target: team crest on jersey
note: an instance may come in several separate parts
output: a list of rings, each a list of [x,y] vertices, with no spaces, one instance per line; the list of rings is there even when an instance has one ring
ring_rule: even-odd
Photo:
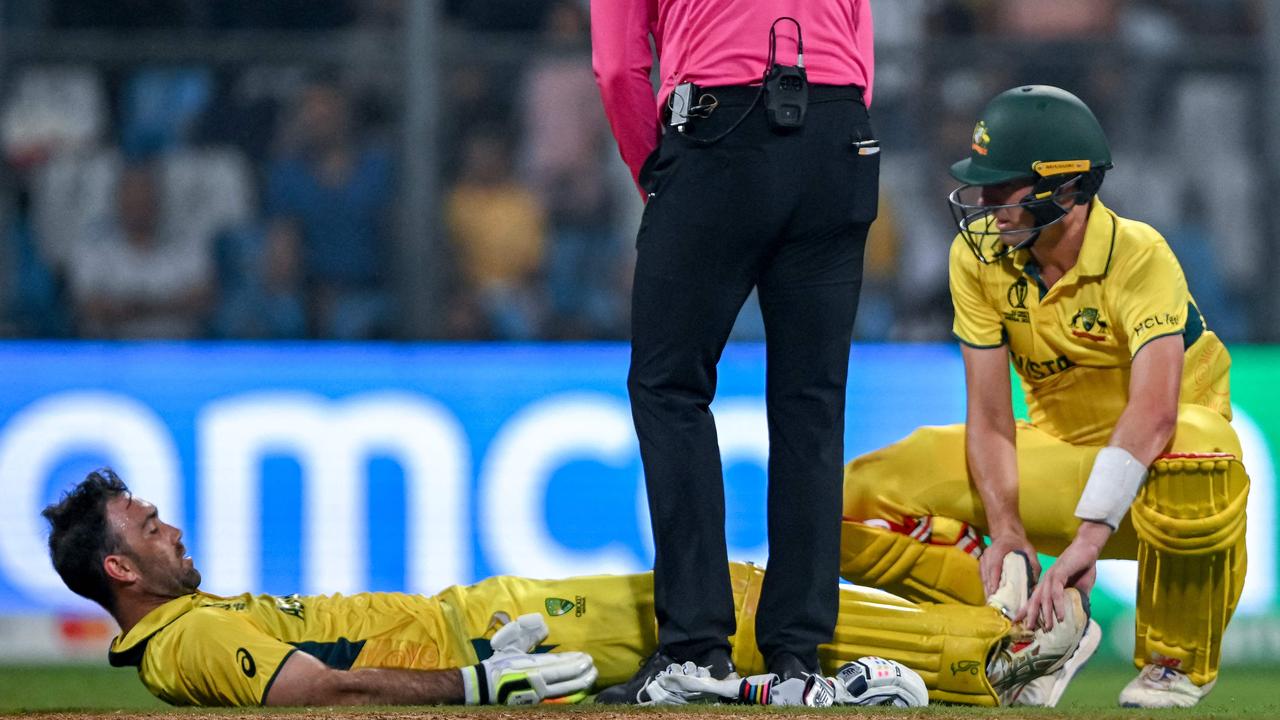
[[[546,598],[545,603],[545,607],[548,614],[552,616],[560,616],[572,611],[574,607],[573,601],[562,598]]]
[[[988,147],[991,139],[985,121],[979,120],[974,129],[972,137],[972,149],[979,154],[984,156],[988,154]]]
[[[1108,328],[1108,323],[1101,317],[1098,308],[1086,307],[1077,311],[1070,320],[1071,332],[1073,336],[1097,342],[1104,342],[1107,338],[1105,334],[1096,334],[1092,331],[1096,330],[1100,333],[1104,333]]]
[[[545,607],[548,614],[554,617],[564,615],[570,612],[574,612],[575,617],[580,617],[585,614],[587,609],[586,598],[583,596],[575,596],[574,600],[570,600],[563,598],[546,598],[544,602]]]

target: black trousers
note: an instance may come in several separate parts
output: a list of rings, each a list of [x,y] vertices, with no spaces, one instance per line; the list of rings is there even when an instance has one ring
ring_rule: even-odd
[[[645,473],[655,545],[655,605],[661,647],[677,659],[690,659],[715,646],[724,646],[736,629],[727,563],[723,477],[715,424],[709,408],[716,390],[716,367],[740,308],[753,287],[757,288],[766,332],[766,398],[770,448],[768,466],[768,566],[756,623],[757,643],[767,662],[785,650],[816,667],[816,645],[831,640],[837,615],[845,397],[849,351],[861,281],[865,239],[878,205],[879,150],[855,145],[874,137],[857,88],[814,86],[804,128],[786,134],[770,130],[763,106],[757,103],[734,131],[712,146],[695,141],[714,137],[740,119],[755,94],[755,88],[706,89],[720,101],[715,111],[686,134],[668,130],[640,177],[649,195],[638,235],[632,311],[632,351],[628,387]]]

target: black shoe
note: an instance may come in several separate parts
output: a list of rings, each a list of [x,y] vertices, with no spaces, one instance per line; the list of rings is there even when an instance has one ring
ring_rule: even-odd
[[[649,657],[633,677],[627,682],[604,689],[596,697],[595,702],[599,704],[639,704],[650,700],[645,689],[657,674],[679,660],[659,650]],[[697,665],[708,667],[712,677],[716,679],[724,679],[736,672],[727,649],[718,647],[707,651],[693,660]]]
[[[719,680],[725,679],[736,673],[736,669],[733,663],[728,649],[723,647],[715,647],[705,652],[694,661],[699,667],[707,667],[712,678]]]
[[[806,679],[809,675],[817,675],[821,674],[816,664],[810,665],[802,661],[797,655],[787,652],[781,652],[776,655],[768,665],[768,671],[778,676],[780,681],[785,681],[794,678]]]

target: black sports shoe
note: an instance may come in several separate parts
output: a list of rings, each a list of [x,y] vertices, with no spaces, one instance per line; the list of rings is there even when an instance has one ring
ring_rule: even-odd
[[[626,682],[606,688],[597,695],[595,702],[599,704],[636,704],[648,700],[647,694],[642,695],[645,688],[657,674],[676,661],[661,651],[656,651],[641,666],[637,672]]]
[[[723,680],[736,673],[736,669],[730,656],[728,648],[722,647],[715,647],[705,652],[699,657],[695,659],[697,666],[708,667],[712,678]]]
[[[816,664],[811,666],[803,662],[797,655],[787,652],[779,652],[768,665],[768,671],[777,675],[780,681],[796,678],[806,679],[810,675],[817,675],[821,674]]]
[[[595,702],[599,704],[638,704],[650,701],[645,689],[658,673],[664,670],[670,665],[679,661],[662,651],[657,651],[648,658],[632,678],[624,683],[604,689],[596,697]],[[736,672],[728,652],[726,648],[712,648],[693,661],[700,666],[708,667],[712,678],[725,679]]]

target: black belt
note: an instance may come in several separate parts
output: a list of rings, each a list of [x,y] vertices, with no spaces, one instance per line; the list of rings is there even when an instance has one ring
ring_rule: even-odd
[[[736,85],[699,88],[699,96],[710,94],[715,97],[718,107],[744,107],[754,102],[760,91],[760,85]],[[861,104],[863,98],[862,89],[855,85],[811,85],[808,89],[808,100],[810,104],[849,100],[855,100]]]

